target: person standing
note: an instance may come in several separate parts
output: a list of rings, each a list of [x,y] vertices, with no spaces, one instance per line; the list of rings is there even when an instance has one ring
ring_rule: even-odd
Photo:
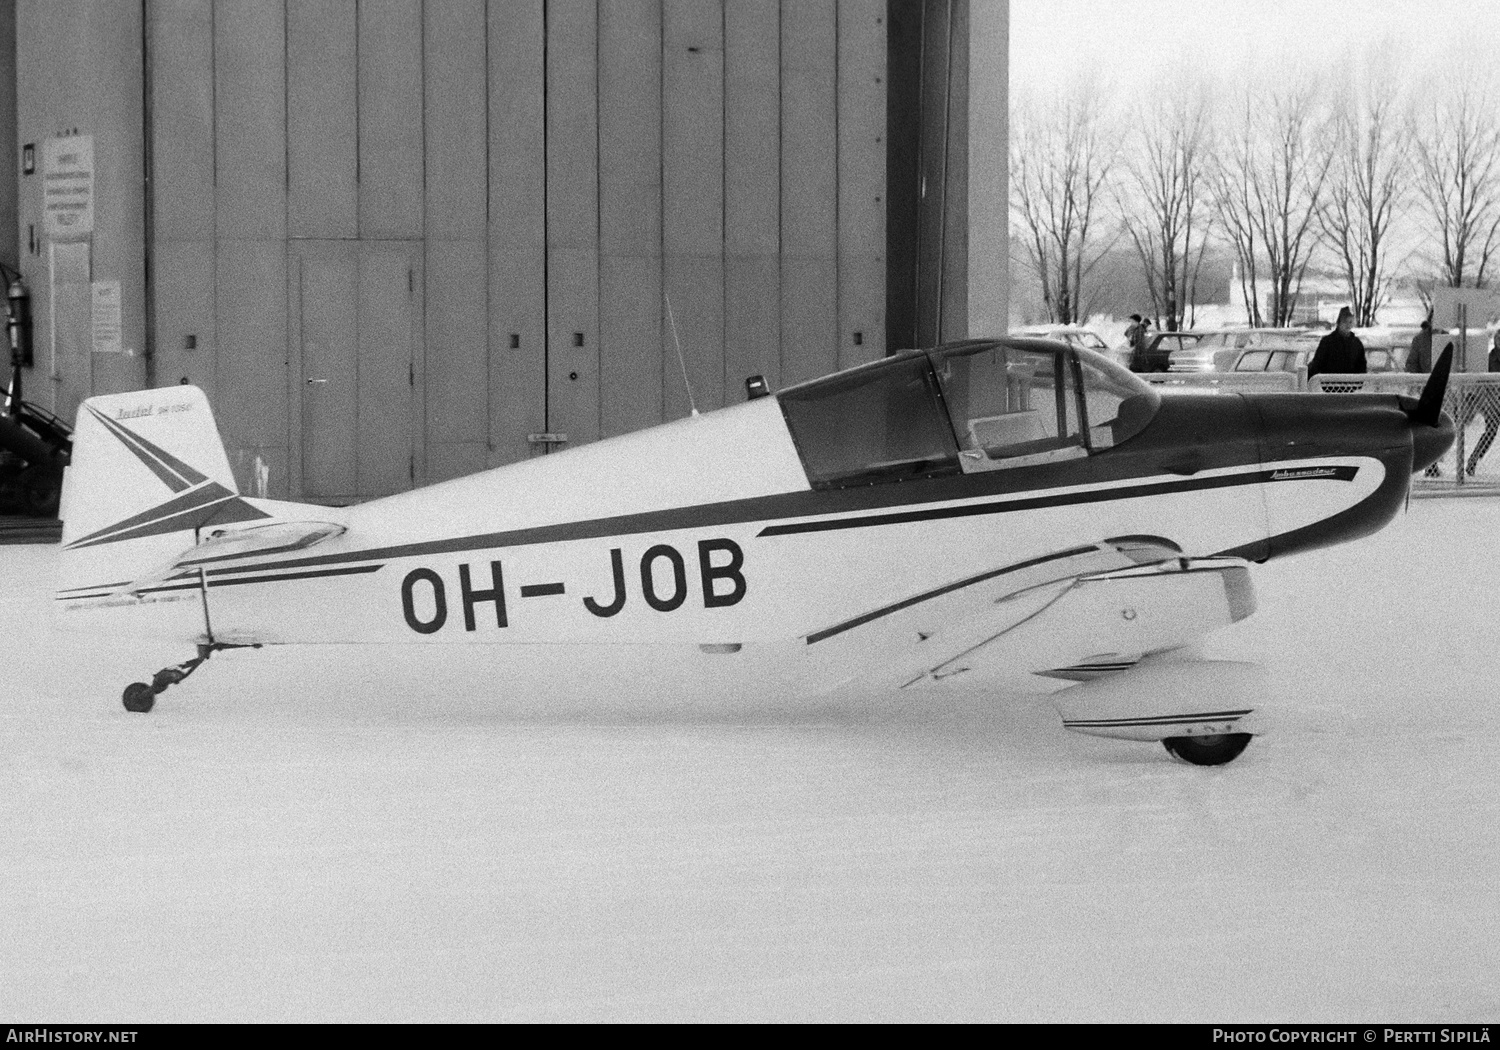
[[[1139,313],[1132,313],[1130,317],[1131,325],[1126,329],[1125,336],[1130,349],[1129,368],[1137,373],[1146,371],[1147,334],[1148,324]]]
[[[1477,385],[1471,388],[1470,395],[1479,399],[1478,410],[1484,421],[1484,429],[1466,463],[1466,475],[1473,477],[1477,466],[1489,450],[1500,428],[1500,406],[1491,401],[1500,393],[1500,388],[1487,385]],[[1500,372],[1500,330],[1496,330],[1487,361],[1487,371],[1491,373]]]
[[[1404,369],[1409,373],[1430,373],[1432,365],[1432,330],[1431,317],[1429,316],[1421,322],[1420,331],[1412,340]]]
[[[1322,338],[1309,363],[1306,377],[1310,380],[1320,374],[1363,374],[1367,372],[1367,366],[1364,345],[1353,333],[1353,314],[1347,306],[1340,309],[1335,329]]]

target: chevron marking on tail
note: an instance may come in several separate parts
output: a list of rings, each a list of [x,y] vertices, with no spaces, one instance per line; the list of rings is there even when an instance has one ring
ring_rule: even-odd
[[[174,497],[155,507],[115,523],[69,543],[67,550],[196,528],[209,523],[219,524],[252,520],[269,516],[244,501],[236,494],[92,407],[85,406],[93,416],[173,492]]]

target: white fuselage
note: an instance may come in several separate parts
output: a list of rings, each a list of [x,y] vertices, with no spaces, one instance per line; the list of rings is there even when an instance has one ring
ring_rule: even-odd
[[[814,636],[995,569],[1120,536],[1163,536],[1190,558],[1235,549],[1328,517],[1375,492],[1386,469],[1371,457],[1321,458],[1306,465],[1353,467],[1354,478],[1295,477],[1299,462],[1277,464],[1284,476],[1274,481],[1257,464],[1198,473],[1192,487],[1173,475],[921,502],[918,487],[895,483],[817,501],[774,397],[341,510],[249,500],[279,521],[300,516],[340,522],[348,531],[305,550],[233,557],[135,596],[89,588],[119,581],[101,566],[90,581],[88,562],[108,563],[110,547],[75,551],[72,575],[57,602],[65,627],[137,633],[236,643],[362,643],[460,646],[562,642],[598,645],[692,644],[726,654],[767,645],[796,659],[817,658]],[[891,636],[854,629],[840,632],[840,665],[890,659]],[[152,539],[164,561],[194,542],[191,533]],[[1213,486],[1213,478],[1259,473],[1256,482]],[[873,492],[883,505],[857,505]]]

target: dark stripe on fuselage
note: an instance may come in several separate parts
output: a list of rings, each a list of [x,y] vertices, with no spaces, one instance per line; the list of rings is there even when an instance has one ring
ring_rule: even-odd
[[[1350,465],[1323,469],[1330,472],[1316,475],[1276,476],[1284,471],[1264,470],[1212,477],[1160,482],[1134,486],[999,501],[951,507],[933,507],[899,513],[868,515],[769,526],[757,534],[764,537],[935,520],[1056,507],[1255,484],[1301,480],[1325,480],[1352,481],[1359,469]]]
[[[209,585],[209,589],[247,584],[309,579],[327,577],[373,573],[384,567],[384,563],[293,573],[273,573],[269,575],[243,576],[230,579],[216,579]],[[165,583],[141,589],[138,594],[149,594],[182,590],[194,590],[201,587],[195,572],[190,574],[179,574],[171,579],[186,581],[178,583]],[[68,601],[113,596],[117,591],[113,589],[100,591],[94,588],[95,593],[57,595],[55,600]],[[236,571],[257,571],[263,573],[284,568],[278,565],[256,567]],[[115,585],[104,585],[114,588],[126,586],[122,583]]]

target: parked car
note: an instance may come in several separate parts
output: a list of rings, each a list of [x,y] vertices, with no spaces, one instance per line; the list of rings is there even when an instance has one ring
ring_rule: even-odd
[[[1192,349],[1206,335],[1210,333],[1198,331],[1159,331],[1149,336],[1146,349],[1144,367],[1133,370],[1144,372],[1165,372],[1170,370],[1171,358],[1175,352]]]
[[[1402,328],[1378,327],[1372,328],[1355,329],[1354,334],[1360,338],[1365,348],[1368,372],[1384,372],[1403,371],[1411,340],[1418,330],[1408,327]],[[1435,345],[1439,337],[1436,333],[1434,339]]]
[[[1088,328],[1076,325],[1048,324],[1031,326],[1012,330],[1010,334],[1014,335],[1055,339],[1102,354],[1128,368],[1129,348],[1125,347],[1123,351],[1111,348],[1097,333]]]
[[[1231,369],[1243,349],[1273,345],[1283,345],[1302,334],[1299,329],[1271,328],[1243,328],[1203,332],[1193,344],[1171,352],[1168,370],[1174,372],[1226,371]]]
[[[1290,346],[1255,348],[1239,351],[1239,355],[1229,370],[1237,372],[1257,372],[1278,371],[1295,373],[1304,371],[1311,356],[1316,347],[1316,342],[1309,342],[1303,347]]]
[[[1277,371],[1298,372],[1305,369],[1324,333],[1318,333],[1312,336],[1305,336],[1276,345],[1265,345],[1241,351],[1231,368],[1234,371]],[[1404,370],[1406,349],[1365,343],[1367,373],[1400,372]]]

